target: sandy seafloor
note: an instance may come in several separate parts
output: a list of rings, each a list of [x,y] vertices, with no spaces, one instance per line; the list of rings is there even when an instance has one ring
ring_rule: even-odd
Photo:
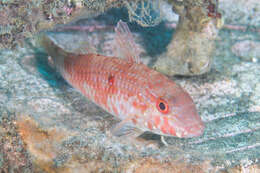
[[[0,133],[0,169],[9,172],[83,172],[87,170],[114,172],[136,171],[139,165],[145,165],[147,160],[153,159],[150,164],[142,170],[147,170],[157,164],[159,170],[171,170],[174,166],[168,163],[184,164],[182,168],[188,169],[186,165],[199,165],[198,169],[190,166],[196,172],[212,172],[236,166],[242,166],[246,168],[251,165],[258,165],[260,157],[260,57],[244,51],[244,56],[240,57],[231,51],[232,46],[245,40],[250,40],[255,44],[259,43],[259,32],[246,32],[222,29],[219,33],[212,70],[208,73],[200,76],[188,77],[171,77],[174,81],[178,83],[190,93],[206,126],[205,133],[201,137],[190,139],[180,139],[172,137],[166,137],[165,139],[169,146],[164,146],[157,135],[147,136],[160,143],[159,147],[151,145],[136,146],[112,136],[109,131],[118,121],[111,115],[102,110],[85,98],[74,89],[70,87],[48,63],[46,54],[42,48],[35,44],[35,40],[27,40],[26,48],[19,48],[15,51],[5,50],[0,51]],[[115,16],[106,18],[105,28],[91,33],[83,31],[77,32],[68,30],[58,33],[49,33],[51,37],[67,50],[76,51],[80,50],[86,41],[90,41],[98,47],[98,52],[107,55],[111,55],[111,46],[114,34],[113,29],[115,23],[120,18],[116,9]],[[166,50],[166,46],[175,30],[166,27],[165,22],[157,26],[152,28],[143,28],[134,24],[130,24],[130,29],[134,32],[136,40],[143,49],[142,59],[145,64],[152,65],[158,56]],[[89,26],[90,21],[86,20],[73,25]],[[102,17],[98,24],[102,23]]]

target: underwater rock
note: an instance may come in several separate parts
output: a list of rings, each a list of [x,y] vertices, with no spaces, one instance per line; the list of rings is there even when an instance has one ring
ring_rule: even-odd
[[[260,166],[258,165],[251,165],[253,166],[249,166],[245,168],[237,166],[233,168],[228,169],[227,172],[228,173],[238,173],[245,172],[252,173],[256,173],[260,172]]]
[[[258,0],[219,0],[219,8],[223,14],[223,16],[225,19],[225,23],[230,24],[237,25],[248,26],[259,27],[260,25],[260,1]]]
[[[64,172],[68,173],[73,172],[81,173],[88,172],[113,172],[113,170],[117,170],[121,172],[134,172],[147,173],[152,171],[167,172],[184,172],[191,172],[201,173],[205,170],[214,170],[214,169],[209,162],[204,162],[199,165],[191,165],[174,160],[170,160],[163,163],[158,159],[151,157],[136,157],[130,161],[125,163],[118,167],[113,169],[113,165],[105,160],[101,160],[98,158],[102,158],[102,151],[95,150],[86,146],[84,148],[84,153],[75,152],[69,151],[77,149],[72,145],[77,145],[76,143],[72,144],[66,143],[66,139],[68,139],[73,136],[70,132],[55,128],[45,129],[29,116],[25,115],[21,115],[19,119],[16,123],[19,133],[25,144],[27,150],[33,158],[33,164],[37,167],[38,171],[42,170],[48,172],[55,172],[60,173]],[[65,152],[59,149],[62,147],[66,147],[67,151]],[[70,156],[69,153],[74,153]],[[95,158],[92,157],[96,154]]]
[[[155,69],[167,75],[173,76],[174,75],[188,75],[186,76],[199,75],[208,72],[211,68],[213,60],[212,56],[214,52],[215,48],[215,39],[217,35],[218,31],[213,21],[209,21],[201,33],[190,31],[185,30],[182,28],[177,29],[176,33],[173,37],[173,39],[167,48],[167,52],[160,56],[154,66]]]
[[[33,163],[38,171],[55,172],[62,173],[64,172],[69,173],[75,172],[79,173],[90,172],[95,172],[112,171],[112,166],[102,161],[93,160],[81,162],[87,158],[80,158],[83,157],[79,154],[68,155],[64,153],[60,148],[65,144],[61,143],[66,140],[69,136],[74,135],[69,132],[63,129],[53,128],[48,129],[44,129],[34,120],[29,116],[25,115],[21,115],[17,123],[18,131],[26,145],[27,150],[30,154],[33,159]]]
[[[242,40],[244,41],[240,41],[234,44],[231,49],[234,54],[239,57],[240,57],[245,60],[250,61],[256,62],[260,60],[260,42],[258,41],[246,40]]]
[[[29,117],[24,115],[21,115],[19,120],[17,122],[18,131],[22,138],[24,143],[26,144],[27,149],[34,158],[34,162],[38,163],[39,166],[49,164],[56,157],[58,149],[55,146],[64,138],[69,135],[65,133],[56,129],[50,129],[46,130],[40,129],[36,122]]]
[[[21,136],[17,134],[18,129],[17,131],[16,123],[15,119],[13,115],[7,115],[9,114],[1,109],[0,122],[0,171],[3,172],[29,172],[32,168],[32,166],[30,158],[27,150],[26,147],[22,141]]]
[[[212,56],[215,49],[215,40],[217,36],[219,28],[221,27],[221,15],[217,11],[215,4],[211,4],[210,0],[207,8],[206,4],[200,5],[191,6],[188,1],[188,5],[180,5],[173,0],[173,10],[180,15],[177,27],[172,39],[167,48],[167,52],[161,55],[158,59],[154,66],[155,69],[167,75],[173,76],[174,75],[187,75],[189,76],[202,74],[207,72],[211,69],[211,65],[213,60]],[[212,5],[213,7],[209,6]]]

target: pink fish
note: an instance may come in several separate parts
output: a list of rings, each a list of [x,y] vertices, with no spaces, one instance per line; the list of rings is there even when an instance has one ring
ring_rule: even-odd
[[[131,33],[126,23],[119,21],[115,29],[116,35],[115,40],[122,58],[114,57],[109,57],[93,53],[85,54],[74,54],[66,52],[53,43],[46,35],[43,41],[43,45],[48,53],[52,58],[55,66],[61,74],[72,86],[80,91],[86,97],[108,112],[122,120],[114,129],[113,132],[115,135],[120,136],[129,133],[134,129],[138,129],[142,132],[149,131],[160,135],[173,136],[184,138],[200,136],[204,130],[204,125],[200,117],[197,113],[194,102],[187,92],[182,89],[181,87],[165,76],[141,63],[139,59],[139,52]]]

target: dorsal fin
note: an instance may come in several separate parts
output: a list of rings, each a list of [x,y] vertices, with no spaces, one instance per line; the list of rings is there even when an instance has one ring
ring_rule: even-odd
[[[140,51],[138,48],[138,47],[134,41],[133,36],[128,27],[128,25],[120,20],[117,24],[116,28],[115,29],[116,34],[115,39],[116,46],[117,52],[119,55],[120,56],[131,62],[140,63],[140,57],[139,59]]]

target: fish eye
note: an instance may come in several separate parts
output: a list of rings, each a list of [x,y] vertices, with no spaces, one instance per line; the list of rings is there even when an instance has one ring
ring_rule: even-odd
[[[168,105],[166,101],[161,98],[160,97],[157,101],[157,104],[156,105],[158,110],[162,113],[167,114],[169,111]]]

